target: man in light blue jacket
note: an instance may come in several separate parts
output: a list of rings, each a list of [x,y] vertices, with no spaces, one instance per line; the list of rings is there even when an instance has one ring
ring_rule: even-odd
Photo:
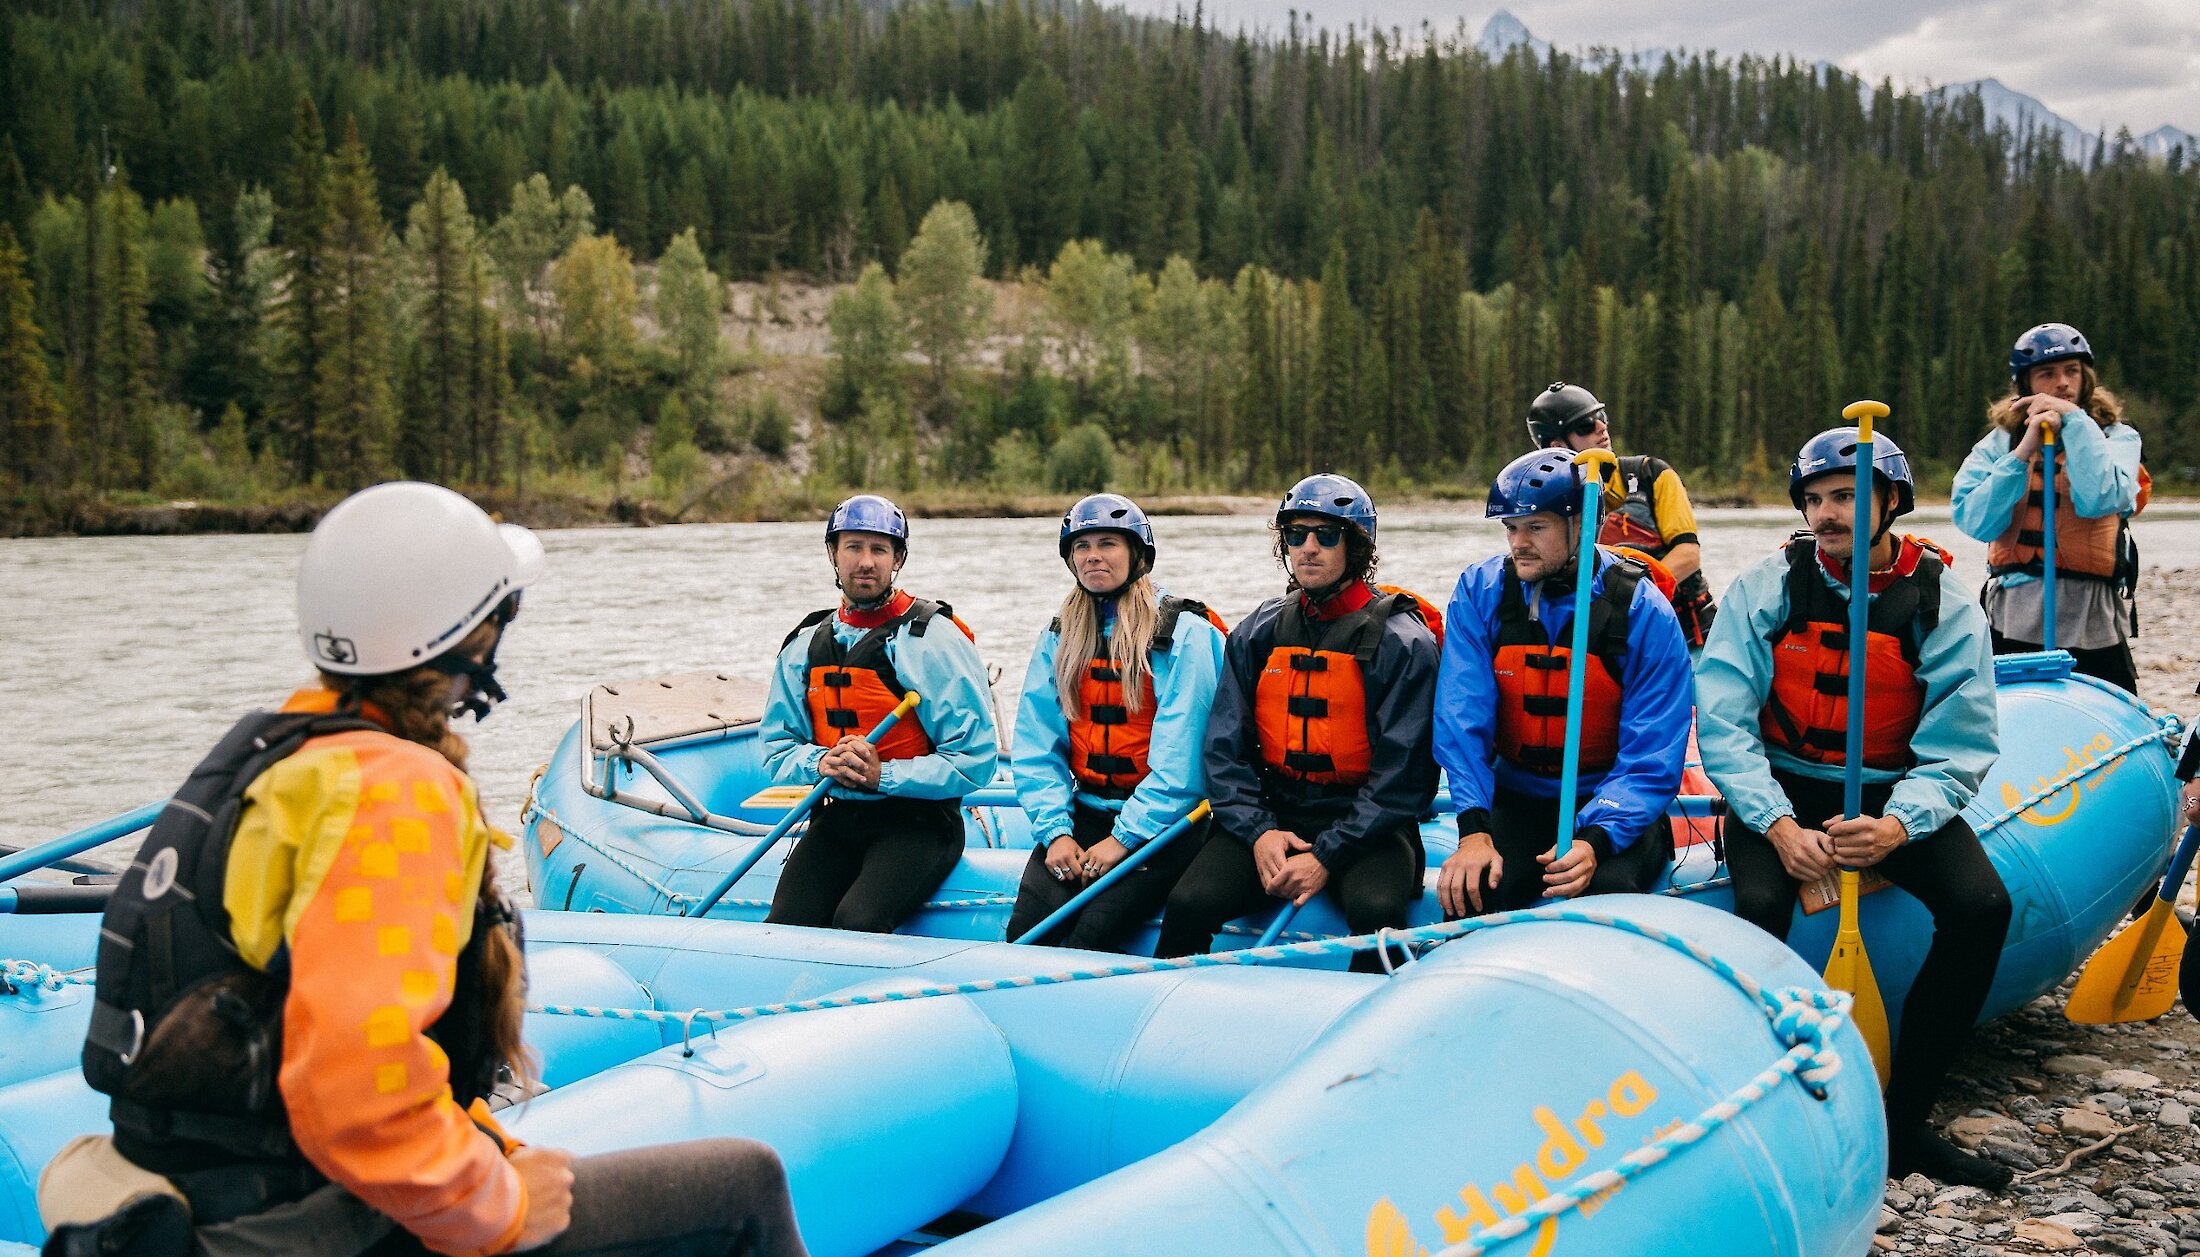
[[[1873,868],[1923,903],[1934,919],[1933,943],[1904,1003],[1887,1098],[1891,1175],[1920,1172],[1942,1181],[1997,1188],[2009,1181],[2008,1169],[1959,1149],[1932,1131],[1926,1120],[1952,1060],[1967,1040],[1992,983],[2011,916],[2009,894],[1961,813],[1999,754],[1991,649],[1983,613],[1936,546],[1889,530],[1915,503],[1907,457],[1883,433],[1875,440],[1875,520],[1860,528],[1854,519],[1857,429],[1841,427],[1806,442],[1791,471],[1791,496],[1810,529],[1731,584],[1697,667],[1698,743],[1705,769],[1728,803],[1727,850],[1737,913],[1784,940],[1801,888],[1842,867]],[[1844,819],[1842,786],[1847,752],[1848,569],[1860,536],[1870,564],[1862,816]]]
[[[893,584],[907,554],[907,521],[900,509],[881,496],[860,494],[837,507],[826,524],[827,555],[843,600],[804,619],[783,643],[758,736],[766,767],[776,783],[809,787],[824,779],[832,782],[784,867],[767,921],[889,933],[924,903],[959,862],[965,842],[960,799],[988,783],[998,760],[998,747],[985,670],[968,632],[946,604],[914,597]],[[922,702],[875,743],[865,740],[908,690]]]

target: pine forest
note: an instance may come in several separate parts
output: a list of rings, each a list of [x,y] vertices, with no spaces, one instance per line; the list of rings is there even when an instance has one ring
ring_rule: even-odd
[[[1271,494],[1307,470],[1343,470],[1384,491],[1463,496],[1526,445],[1521,419],[1535,390],[1563,377],[1607,401],[1621,450],[1662,455],[1713,499],[1773,495],[1794,447],[1858,396],[1889,402],[1888,429],[1942,488],[2007,386],[2008,344],[2035,322],[2069,321],[2087,333],[2166,490],[2189,484],[2200,464],[2200,154],[2149,160],[2122,136],[2078,155],[1989,126],[1973,97],[1936,102],[1805,63],[1748,56],[1485,55],[1458,31],[1217,30],[1197,6],[1164,20],[1063,0],[19,0],[0,8],[0,523],[32,528],[87,502],[315,502],[393,475],[439,480],[509,504],[566,499],[634,518],[749,518],[806,514],[858,485],[948,506],[1110,488],[1149,494]]]

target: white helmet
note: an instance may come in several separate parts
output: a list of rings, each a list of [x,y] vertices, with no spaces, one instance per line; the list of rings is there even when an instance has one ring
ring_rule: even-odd
[[[540,541],[526,528],[497,524],[474,503],[447,488],[419,482],[389,482],[360,491],[332,508],[313,531],[299,570],[296,601],[301,644],[316,667],[337,674],[371,676],[404,671],[435,660],[541,574],[546,562]]]

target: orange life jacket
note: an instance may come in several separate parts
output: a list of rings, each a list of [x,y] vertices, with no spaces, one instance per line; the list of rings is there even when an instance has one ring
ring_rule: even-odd
[[[1495,679],[1499,695],[1496,717],[1496,751],[1507,761],[1538,776],[1562,777],[1571,658],[1571,625],[1562,644],[1552,644],[1543,625],[1530,615],[1521,582],[1507,559],[1493,654]],[[1629,614],[1638,584],[1651,574],[1632,559],[1618,559],[1602,569],[1603,585],[1589,605],[1589,650],[1602,666],[1584,669],[1584,698],[1581,716],[1579,770],[1585,774],[1602,773],[1616,763],[1620,730],[1624,657],[1628,640]]]
[[[1843,763],[1847,753],[1848,603],[1827,584],[1814,539],[1806,535],[1792,539],[1786,547],[1788,619],[1769,639],[1774,677],[1760,716],[1760,731],[1767,744],[1816,763]],[[1862,752],[1863,764],[1876,769],[1903,770],[1916,763],[1909,746],[1922,717],[1925,686],[1916,674],[1922,643],[1938,624],[1942,575],[1950,556],[1931,543],[1907,536],[1901,538],[1890,577],[1873,576],[1865,655],[1867,697]]]
[[[1421,596],[1400,586],[1384,584],[1374,587],[1381,593],[1404,596],[1412,599],[1423,622],[1430,630],[1440,649],[1444,639],[1443,615],[1436,606]]]
[[[1276,619],[1270,651],[1258,680],[1254,705],[1262,762],[1269,771],[1288,782],[1318,786],[1360,786],[1368,780],[1372,765],[1364,671],[1375,657],[1392,615],[1420,613],[1420,601],[1410,594],[1372,594],[1365,605],[1334,620],[1319,621],[1307,612],[1304,597],[1292,597]]]
[[[831,746],[847,735],[865,736],[899,704],[906,691],[887,654],[887,642],[906,624],[911,637],[923,637],[934,617],[944,616],[974,640],[971,630],[956,617],[948,604],[920,598],[899,590],[879,612],[885,617],[852,645],[843,649],[833,629],[838,607],[810,613],[788,636],[787,643],[814,625],[808,648],[807,705],[814,744]],[[876,742],[881,760],[910,759],[930,754],[934,748],[918,720],[905,717]]]
[[[2118,515],[2091,518],[2079,517],[2072,503],[2066,462],[2058,460],[2056,480],[2057,575],[2108,582],[2128,578],[2120,563],[2129,544],[2128,519]],[[2044,459],[2036,457],[2030,461],[2027,494],[2014,513],[2009,527],[1989,545],[1988,575],[2024,573],[2039,577],[2044,572]],[[2143,509],[2151,495],[2151,477],[2141,465],[2136,509]],[[2136,550],[2131,550],[2128,579],[2135,583],[2137,572]]]
[[[1082,788],[1105,797],[1127,797],[1150,771],[1148,758],[1157,701],[1150,666],[1144,676],[1142,701],[1134,708],[1127,701],[1120,674],[1103,639],[1080,680],[1077,706],[1081,714],[1068,721],[1071,772]],[[1159,601],[1158,618],[1148,655],[1169,649],[1180,616],[1188,610],[1205,618],[1221,632],[1228,633],[1220,617],[1199,601],[1166,595]],[[1060,624],[1057,619],[1049,628],[1059,634]]]

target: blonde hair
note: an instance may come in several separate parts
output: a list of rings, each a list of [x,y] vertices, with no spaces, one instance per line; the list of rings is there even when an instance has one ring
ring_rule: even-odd
[[[2119,398],[2110,390],[2100,384],[2093,365],[2081,363],[2082,378],[2077,405],[2105,428],[2123,422],[2123,410]],[[1989,424],[2008,432],[2013,445],[2022,438],[2028,416],[2016,405],[2026,393],[2020,393],[2014,384],[2009,392],[1989,407]]]
[[[1128,709],[1136,713],[1143,705],[1150,665],[1149,654],[1159,621],[1158,596],[1150,576],[1141,572],[1115,593],[1116,617],[1113,632],[1107,636],[1107,655],[1118,673]],[[1078,697],[1088,665],[1096,659],[1102,639],[1100,601],[1080,587],[1074,587],[1061,605],[1058,618],[1060,628],[1055,663],[1055,679],[1058,697],[1065,715],[1073,721],[1083,716]]]

